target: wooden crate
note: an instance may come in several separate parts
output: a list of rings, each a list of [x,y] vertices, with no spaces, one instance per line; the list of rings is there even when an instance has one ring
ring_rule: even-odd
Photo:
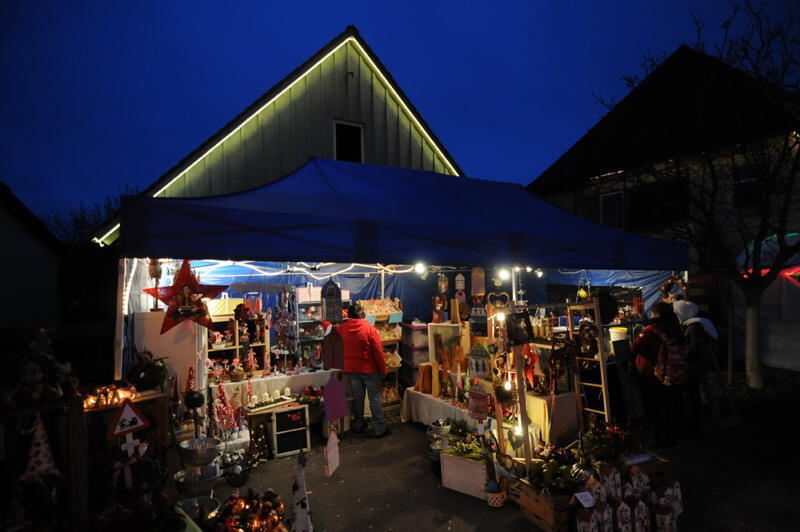
[[[569,528],[570,504],[570,497],[565,495],[551,496],[543,493],[533,486],[523,481],[515,481],[509,484],[509,499],[517,503],[520,507],[521,515],[546,532],[567,532]]]
[[[442,486],[481,499],[485,499],[486,467],[484,460],[476,460],[450,454],[443,452],[440,458],[441,466]]]

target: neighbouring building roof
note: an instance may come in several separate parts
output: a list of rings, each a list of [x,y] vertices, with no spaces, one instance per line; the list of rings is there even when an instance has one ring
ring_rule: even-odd
[[[54,253],[58,254],[61,250],[61,244],[40,219],[32,212],[25,205],[12,191],[5,183],[0,182],[0,207],[20,222],[26,229],[49,249]]]
[[[624,169],[630,169],[680,156],[685,156],[713,150],[796,128],[800,102],[797,95],[772,87],[718,60],[687,46],[681,46],[673,53],[553,164],[527,186],[535,194],[545,195],[575,189],[590,178]]]

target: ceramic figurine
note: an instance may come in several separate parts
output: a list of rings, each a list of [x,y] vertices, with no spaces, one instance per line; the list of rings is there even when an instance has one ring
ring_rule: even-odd
[[[633,532],[633,525],[632,512],[630,506],[625,501],[621,501],[617,509],[617,527],[620,532]]]

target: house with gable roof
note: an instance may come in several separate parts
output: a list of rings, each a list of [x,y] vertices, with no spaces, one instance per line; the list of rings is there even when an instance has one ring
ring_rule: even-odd
[[[349,27],[322,48],[144,190],[141,195],[162,198],[188,198],[235,193],[270,183],[296,170],[312,157],[316,157],[432,171],[452,175],[462,175],[461,169],[354,26]],[[93,239],[99,245],[109,245],[118,239],[120,226],[118,218],[105,222]]]

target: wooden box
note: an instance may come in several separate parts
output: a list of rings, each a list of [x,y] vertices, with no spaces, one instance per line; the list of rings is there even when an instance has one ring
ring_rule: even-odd
[[[271,431],[274,456],[281,457],[296,454],[302,450],[307,452],[310,448],[310,435],[308,409],[307,405],[286,407],[273,411]]]
[[[443,487],[485,500],[486,466],[484,460],[476,460],[442,452],[440,456],[442,483]]]
[[[570,497],[566,495],[546,495],[533,486],[523,481],[515,481],[510,483],[508,497],[519,505],[521,513],[524,517],[546,532],[567,532],[569,528],[570,504]]]

